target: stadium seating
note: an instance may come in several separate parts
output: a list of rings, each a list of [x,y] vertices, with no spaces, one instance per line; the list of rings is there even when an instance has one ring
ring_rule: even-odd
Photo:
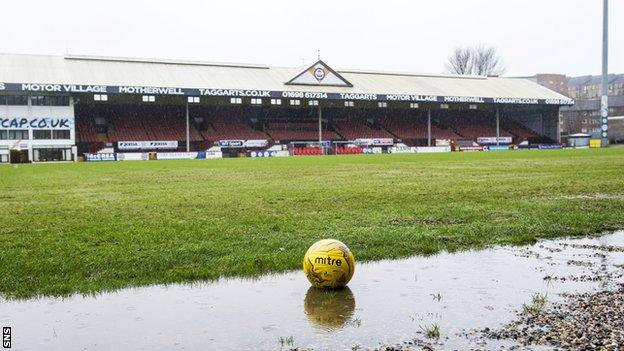
[[[362,154],[363,152],[363,148],[361,147],[355,147],[353,146],[349,147],[341,146],[337,146],[335,149],[335,154]]]
[[[318,155],[322,155],[324,151],[320,148],[316,147],[294,147],[293,150],[293,155],[301,156]]]
[[[439,118],[441,124],[447,126],[455,132],[459,137],[459,139],[464,139],[475,140],[479,137],[491,137],[496,136],[496,121],[492,115],[482,111],[472,112],[463,111],[461,116],[452,112],[441,114]],[[513,137],[513,135],[502,128],[500,128],[500,136],[504,136]]]
[[[441,128],[435,125],[432,125],[432,138],[435,139],[441,139],[456,140],[460,138],[460,136],[451,129],[447,128]]]
[[[400,139],[406,139],[427,138],[427,121],[421,117],[394,115],[393,116],[384,118],[382,122],[381,122],[385,129]]]
[[[409,141],[415,139],[426,139],[428,136],[427,115],[424,111],[416,113],[408,110],[408,112],[402,111],[393,111],[392,114],[382,119],[381,123],[383,127],[398,138],[404,141]],[[431,134],[433,139],[449,139],[454,140],[461,137],[451,130],[439,127],[432,119]]]
[[[92,118],[80,118],[76,120],[77,130],[77,134],[78,134],[77,138],[79,142],[92,143],[102,142],[101,141],[96,130],[95,123]]]
[[[174,106],[135,106],[114,105],[110,106],[97,106],[85,109],[77,109],[78,141],[89,143],[94,142],[173,140],[179,141],[186,140],[186,128],[185,113],[182,107]],[[107,122],[107,133],[97,133],[94,117]],[[190,141],[203,141],[202,137],[194,128],[190,128]]]
[[[239,106],[224,106],[220,107],[210,106],[194,106],[191,113],[192,117],[198,117],[203,119],[203,124],[198,127],[203,138],[212,143],[222,140],[238,140],[261,139],[269,139],[267,135],[260,130],[255,129],[248,123],[249,117],[254,117],[253,110],[247,110]]]
[[[514,120],[510,119],[506,119],[502,121],[501,125],[518,139],[519,142],[522,141],[539,136],[539,134],[533,131]]]
[[[373,129],[366,125],[366,123],[362,120],[352,119],[341,121],[335,121],[334,125],[336,129],[344,138],[348,140],[352,140],[360,138],[393,138],[393,136],[384,130],[380,129]]]
[[[265,129],[272,139],[278,141],[309,141],[318,140],[319,137],[318,132],[318,121],[309,120],[307,121],[299,121],[289,122],[285,121],[275,122],[268,122]],[[322,136],[324,140],[337,140],[338,138],[333,132],[326,129],[326,128],[322,130]]]
[[[318,118],[314,109],[269,108],[254,106],[217,106],[195,105],[191,109],[190,139],[194,147],[203,149],[220,140],[235,140],[266,139],[270,142],[318,141]],[[120,141],[186,140],[185,106],[179,105],[97,105],[78,104],[75,109],[76,117],[77,141],[90,150],[101,149],[105,144]],[[387,138],[400,139],[409,145],[421,145],[427,137],[427,110],[403,109],[371,109],[329,108],[323,111],[323,140],[344,141],[362,138]],[[491,111],[467,111],[437,110],[432,113],[432,139],[475,140],[479,137],[491,137],[496,135],[496,121]],[[540,135],[513,119],[502,117],[500,135],[514,138],[514,142],[537,139]],[[361,148],[348,148],[340,145],[333,150],[337,154],[362,153]],[[298,148],[293,152],[298,155],[318,154],[319,148]]]
[[[260,139],[268,139],[267,135],[261,131],[252,129],[243,119],[242,117],[236,116],[212,116],[209,120],[207,129],[201,131],[202,136],[207,140],[213,142],[221,140],[237,140]]]
[[[150,140],[174,140],[181,141],[186,140],[186,125],[185,112],[183,109],[172,106],[168,106],[157,112],[151,112],[150,116],[142,118],[139,118],[147,135]],[[190,125],[189,132],[190,141],[202,141],[203,139],[196,129]]]
[[[149,141],[150,139],[147,133],[144,129],[140,119],[133,115],[126,115],[122,116],[118,115],[110,115],[107,119],[111,126],[108,134],[109,141]]]

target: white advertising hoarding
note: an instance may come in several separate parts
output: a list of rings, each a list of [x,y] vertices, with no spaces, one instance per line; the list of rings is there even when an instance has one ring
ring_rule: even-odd
[[[359,138],[354,140],[354,144],[358,145],[371,146],[390,146],[394,144],[394,140],[391,138]]]
[[[451,152],[451,147],[449,146],[425,146],[421,147],[417,147],[415,148],[417,153],[438,153]]]
[[[159,160],[186,160],[193,159],[197,158],[197,152],[157,152],[155,157]]]
[[[116,144],[119,150],[140,150],[163,149],[174,149],[178,148],[178,141],[120,141]]]
[[[497,142],[497,137],[478,137],[477,139],[477,143],[482,144],[496,144]],[[512,137],[508,137],[506,136],[504,137],[498,137],[498,143],[509,144],[512,142]]]
[[[149,155],[146,153],[117,153],[117,160],[120,161],[144,161],[149,159]]]

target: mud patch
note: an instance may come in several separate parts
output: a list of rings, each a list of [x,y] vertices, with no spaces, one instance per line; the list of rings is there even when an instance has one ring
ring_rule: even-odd
[[[566,301],[554,303],[544,311],[526,311],[520,314],[518,319],[497,330],[483,329],[484,334],[488,337],[495,339],[511,339],[524,346],[533,345],[545,345],[568,350],[620,350],[624,345],[624,285],[620,285],[617,290],[578,294],[564,294]]]

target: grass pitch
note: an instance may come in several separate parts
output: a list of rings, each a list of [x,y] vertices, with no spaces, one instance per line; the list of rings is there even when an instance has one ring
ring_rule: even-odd
[[[305,250],[318,239],[332,237],[347,243],[359,261],[389,258],[490,245],[530,243],[539,237],[589,234],[624,228],[624,147],[597,150],[529,151],[471,153],[305,157],[274,159],[241,159],[21,165],[0,166],[0,294],[11,298],[96,292],[129,286],[190,281],[236,275],[247,276],[300,267]]]

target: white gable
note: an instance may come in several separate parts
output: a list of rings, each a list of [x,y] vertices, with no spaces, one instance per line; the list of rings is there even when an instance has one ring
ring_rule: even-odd
[[[352,87],[352,84],[345,79],[332,69],[328,67],[325,63],[319,60],[319,61],[312,65],[304,71],[299,74],[285,84],[292,85],[304,85],[327,86],[333,86]]]

